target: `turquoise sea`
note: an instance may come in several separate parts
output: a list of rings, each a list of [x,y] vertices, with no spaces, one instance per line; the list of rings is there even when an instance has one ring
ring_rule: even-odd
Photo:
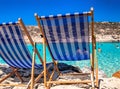
[[[99,67],[99,69],[104,71],[108,77],[111,77],[113,73],[114,73],[119,70],[120,70],[120,42],[98,42],[97,45],[97,56]],[[79,66],[81,68],[85,67],[90,66],[90,64],[89,60],[85,60],[83,61],[78,61],[76,62],[72,61],[66,62],[68,61],[63,62],[71,65]],[[42,44],[37,44],[37,47],[41,55],[42,57],[43,55],[43,48]],[[52,61],[50,55],[49,51],[48,50],[47,48],[47,62],[48,62]],[[32,45],[28,44],[27,46],[31,53],[32,53],[32,49],[33,51]],[[1,64],[5,64],[5,62],[1,59],[3,58],[0,58],[0,62]],[[38,58],[36,58],[37,63],[39,62]],[[98,52],[98,49],[101,49],[101,52]]]

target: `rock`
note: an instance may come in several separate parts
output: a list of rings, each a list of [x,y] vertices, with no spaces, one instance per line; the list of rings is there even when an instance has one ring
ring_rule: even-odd
[[[77,67],[63,63],[58,63],[58,67],[60,71],[71,70],[75,72],[79,72],[78,73],[82,72],[79,67]]]
[[[100,42],[106,41],[108,42],[111,41],[115,41],[119,40],[120,30],[120,23],[113,22],[115,23],[111,22],[95,22],[94,25],[95,32],[98,37],[98,34],[100,39],[102,36],[102,40],[98,39],[96,40]],[[38,27],[39,26],[26,26],[28,31],[29,31],[30,34],[34,41],[40,43],[42,42],[41,38],[40,34],[41,36],[41,33]],[[111,36],[111,39],[107,39],[103,36],[108,36],[108,35],[112,36],[111,35],[115,36],[113,35],[117,36],[117,38],[116,36],[114,40]],[[30,43],[28,40],[28,39],[24,31],[22,31],[26,42],[29,43]],[[91,29],[91,24],[90,27]]]
[[[118,71],[111,76],[113,77],[120,78],[120,71]]]

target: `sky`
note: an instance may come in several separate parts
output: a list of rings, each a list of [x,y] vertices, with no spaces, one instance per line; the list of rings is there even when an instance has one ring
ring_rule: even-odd
[[[92,6],[94,9],[94,18],[95,22],[107,21],[112,22],[120,22],[120,0],[0,0],[0,23],[7,22],[13,22],[17,21],[18,18],[22,18],[24,23],[27,25],[37,25],[34,15],[34,13],[38,13],[38,15],[43,16],[53,15],[62,14],[78,12],[82,12],[89,11]]]

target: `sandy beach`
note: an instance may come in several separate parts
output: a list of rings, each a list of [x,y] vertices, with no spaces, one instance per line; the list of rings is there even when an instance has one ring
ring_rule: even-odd
[[[99,70],[99,89],[120,89],[120,79],[115,77],[107,78],[105,73],[101,70]],[[90,89],[91,87],[91,85],[89,84],[85,85],[87,84],[72,84],[70,85],[52,85],[51,89]],[[85,72],[89,72],[90,70],[90,69],[86,67],[87,68],[80,69],[77,67],[67,65],[63,64],[60,65],[64,65],[64,67],[60,66],[57,67],[60,67],[61,72],[65,74],[68,73],[74,73],[72,72],[76,73],[74,72],[78,73],[75,71],[76,67],[78,71],[81,71],[85,73]],[[59,81],[63,80],[61,81],[67,80],[72,81],[70,80],[75,81],[77,81],[81,79],[81,78],[83,79],[86,78],[84,79],[88,78],[89,80],[89,76],[81,77],[79,75],[77,76],[70,76],[66,75],[68,76],[65,75],[57,77],[56,75],[57,75],[55,72],[54,78],[57,78],[58,82]],[[19,72],[22,77],[24,80],[24,82],[22,83],[27,84],[29,82],[31,74],[31,69],[27,69],[27,72],[26,69],[20,69]],[[0,65],[0,77],[5,76],[10,70],[9,66],[7,65]],[[3,83],[8,84],[14,83],[16,84],[20,84],[19,80],[18,79],[18,78],[13,75],[13,76],[4,81]],[[45,89],[43,81],[43,76],[39,81],[39,82],[35,84],[35,88],[33,89]],[[25,85],[24,87],[17,86],[13,87],[9,86],[4,87],[6,86],[0,86],[0,89],[26,89]],[[39,76],[38,75],[42,69],[35,69],[35,76]],[[52,72],[51,70],[48,72]]]

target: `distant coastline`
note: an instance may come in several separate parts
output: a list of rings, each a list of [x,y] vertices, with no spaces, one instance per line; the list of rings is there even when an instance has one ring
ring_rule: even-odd
[[[96,41],[99,42],[120,42],[120,22],[116,23],[118,22],[95,22],[94,28],[96,36]],[[41,33],[38,27],[39,26],[26,26],[34,42],[41,43],[42,42]],[[24,32],[23,30],[23,32],[26,43],[30,44],[28,43],[30,43],[27,37]]]

